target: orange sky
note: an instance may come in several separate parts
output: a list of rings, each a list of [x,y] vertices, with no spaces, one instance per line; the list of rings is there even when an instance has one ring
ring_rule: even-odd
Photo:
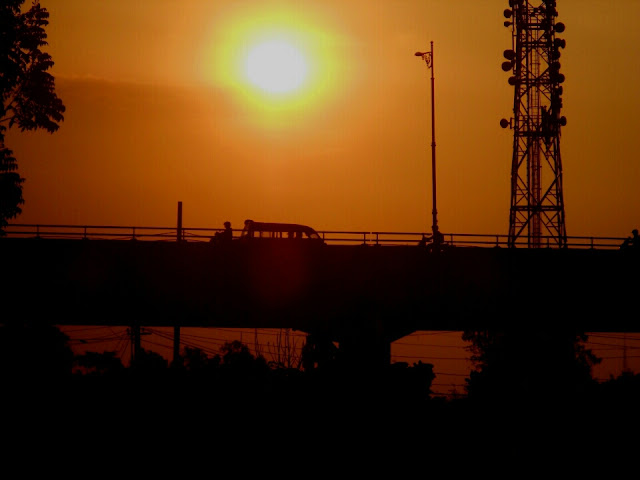
[[[499,128],[500,119],[511,115],[513,92],[501,67],[503,50],[511,48],[511,29],[503,27],[506,0],[325,0],[321,1],[211,0],[41,0],[51,15],[47,32],[58,93],[68,110],[57,133],[9,131],[6,144],[13,150],[25,179],[23,212],[13,223],[174,227],[178,201],[183,203],[184,227],[220,228],[227,219],[238,229],[245,219],[308,224],[319,230],[430,232],[431,220],[431,171],[430,72],[414,52],[434,46],[438,203],[439,226],[444,233],[506,234],[508,230],[512,131]],[[640,166],[636,149],[640,75],[640,1],[558,0],[559,20],[566,25],[561,62],[564,76],[563,113],[569,120],[561,136],[566,222],[568,235],[625,237],[640,224]],[[306,83],[294,95],[261,95],[241,73],[241,65],[251,47],[275,35],[291,41],[303,51],[308,68]],[[451,375],[455,367],[427,357],[439,371]],[[457,343],[455,353],[430,351],[430,357],[460,357]],[[443,377],[437,383],[463,383],[459,377]]]
[[[508,233],[512,131],[500,129],[499,119],[510,116],[514,94],[501,67],[503,50],[511,48],[511,29],[503,27],[506,0],[309,1],[112,0],[108,2],[42,0],[50,15],[47,51],[52,55],[58,93],[68,109],[57,133],[10,131],[6,145],[14,150],[25,184],[23,213],[15,223],[163,226],[175,226],[178,201],[182,201],[185,227],[219,228],[226,219],[239,229],[244,219],[304,223],[321,230],[429,231],[431,223],[430,72],[414,52],[434,46],[438,203],[439,226],[446,233]],[[559,0],[557,6],[567,45],[560,59],[565,76],[563,113],[568,121],[561,138],[567,234],[624,237],[640,224],[640,168],[636,153],[640,44],[640,1]],[[247,51],[271,34],[286,38],[302,50],[308,67],[307,80],[297,93],[283,96],[259,94],[239,72]]]

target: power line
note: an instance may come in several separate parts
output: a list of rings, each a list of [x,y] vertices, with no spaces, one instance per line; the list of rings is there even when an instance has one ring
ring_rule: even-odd
[[[73,348],[117,341],[115,352],[124,363],[127,358],[127,348],[131,339],[125,329],[120,332],[112,327],[93,327],[66,329],[64,333],[70,337],[69,342]],[[204,335],[186,333],[181,336],[181,345],[199,349],[209,355],[218,354],[221,347],[232,340],[218,336]],[[258,333],[259,338],[270,337],[282,338],[283,334],[282,329],[237,329],[204,327],[208,333],[217,331],[224,334],[230,334],[238,336],[237,340],[248,333]],[[401,359],[410,359],[427,362],[450,361],[470,363],[470,358],[457,356],[451,357],[420,355],[409,355],[397,353],[391,355],[391,361],[395,362]],[[421,343],[397,341],[390,345],[395,350],[401,350],[405,347],[420,348],[447,348],[466,349],[466,346],[425,344]],[[267,341],[264,349],[247,344],[248,350],[257,356],[259,350],[265,351],[263,356],[277,360],[279,351],[284,345],[279,345]],[[612,343],[594,342],[588,340],[580,343],[595,353],[606,350],[619,350],[625,347],[621,345]],[[301,334],[286,328],[289,339],[294,339],[287,347],[295,356],[295,360],[302,345],[295,344],[299,340],[306,339],[306,334]],[[407,339],[424,337],[442,336],[461,333],[454,331],[418,332],[402,338]],[[160,328],[147,329],[148,332],[168,341],[173,341],[173,334]],[[165,353],[171,351],[171,345],[145,339],[145,343],[161,349]],[[608,334],[595,334],[593,338],[624,340],[624,337]],[[434,372],[441,375],[468,377],[469,373],[455,373],[446,371]],[[614,356],[598,357],[605,361],[612,361],[626,358],[622,356]],[[101,336],[95,334],[106,329],[108,333]],[[640,357],[633,355],[627,355],[626,359],[635,359]],[[194,327],[186,330],[199,332],[200,328]],[[627,337],[627,340],[640,340],[640,337]],[[77,338],[83,334],[93,334],[82,338]],[[628,346],[627,349],[637,349],[640,347]],[[602,364],[593,367],[603,368]]]

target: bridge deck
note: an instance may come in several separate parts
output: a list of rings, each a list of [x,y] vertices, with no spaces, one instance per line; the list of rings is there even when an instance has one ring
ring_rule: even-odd
[[[457,247],[435,254],[417,246],[299,245],[280,243],[260,245],[236,242],[223,247],[201,242],[174,242],[0,238],[3,263],[0,287],[4,297],[3,318],[35,318],[56,324],[282,328],[291,328],[307,332],[322,331],[336,339],[362,332],[379,335],[391,341],[418,330],[455,330],[497,328],[575,328],[586,331],[640,331],[636,314],[639,282],[637,273],[640,255],[620,250],[575,249],[521,249]]]

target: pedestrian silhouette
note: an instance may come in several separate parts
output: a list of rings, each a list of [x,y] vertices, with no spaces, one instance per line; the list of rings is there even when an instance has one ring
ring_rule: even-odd
[[[638,229],[633,229],[632,231],[631,246],[635,248],[640,248],[640,238],[639,234]]]
[[[226,221],[224,224],[224,230],[220,232],[216,232],[214,236],[209,241],[218,244],[226,243],[230,242],[233,238],[233,233],[230,222]]]
[[[444,236],[439,230],[438,226],[436,225],[432,227],[433,234],[427,236],[423,234],[422,238],[419,243],[419,246],[427,246],[430,252],[436,251],[440,251],[441,247],[444,243]]]
[[[226,242],[231,241],[233,238],[233,234],[231,226],[231,223],[227,220],[224,224],[225,229],[222,233],[221,236],[223,241]]]
[[[620,245],[620,249],[623,250],[627,249],[631,247],[632,237],[626,237],[622,244]]]

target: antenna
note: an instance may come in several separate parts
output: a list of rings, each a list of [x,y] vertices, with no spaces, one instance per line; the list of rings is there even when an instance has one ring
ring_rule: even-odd
[[[566,247],[567,240],[562,183],[562,167],[560,149],[560,128],[566,125],[566,118],[561,115],[564,75],[560,73],[560,48],[565,49],[566,41],[555,36],[565,30],[564,24],[555,21],[558,14],[555,1],[549,0],[535,6],[529,0],[509,0],[510,9],[504,10],[505,26],[512,28],[512,48],[503,52],[502,71],[513,73],[508,79],[508,84],[514,88],[513,118],[500,120],[501,127],[513,129],[513,145],[511,179],[511,198],[509,222],[509,247],[515,247],[519,239],[525,238],[528,247]]]

